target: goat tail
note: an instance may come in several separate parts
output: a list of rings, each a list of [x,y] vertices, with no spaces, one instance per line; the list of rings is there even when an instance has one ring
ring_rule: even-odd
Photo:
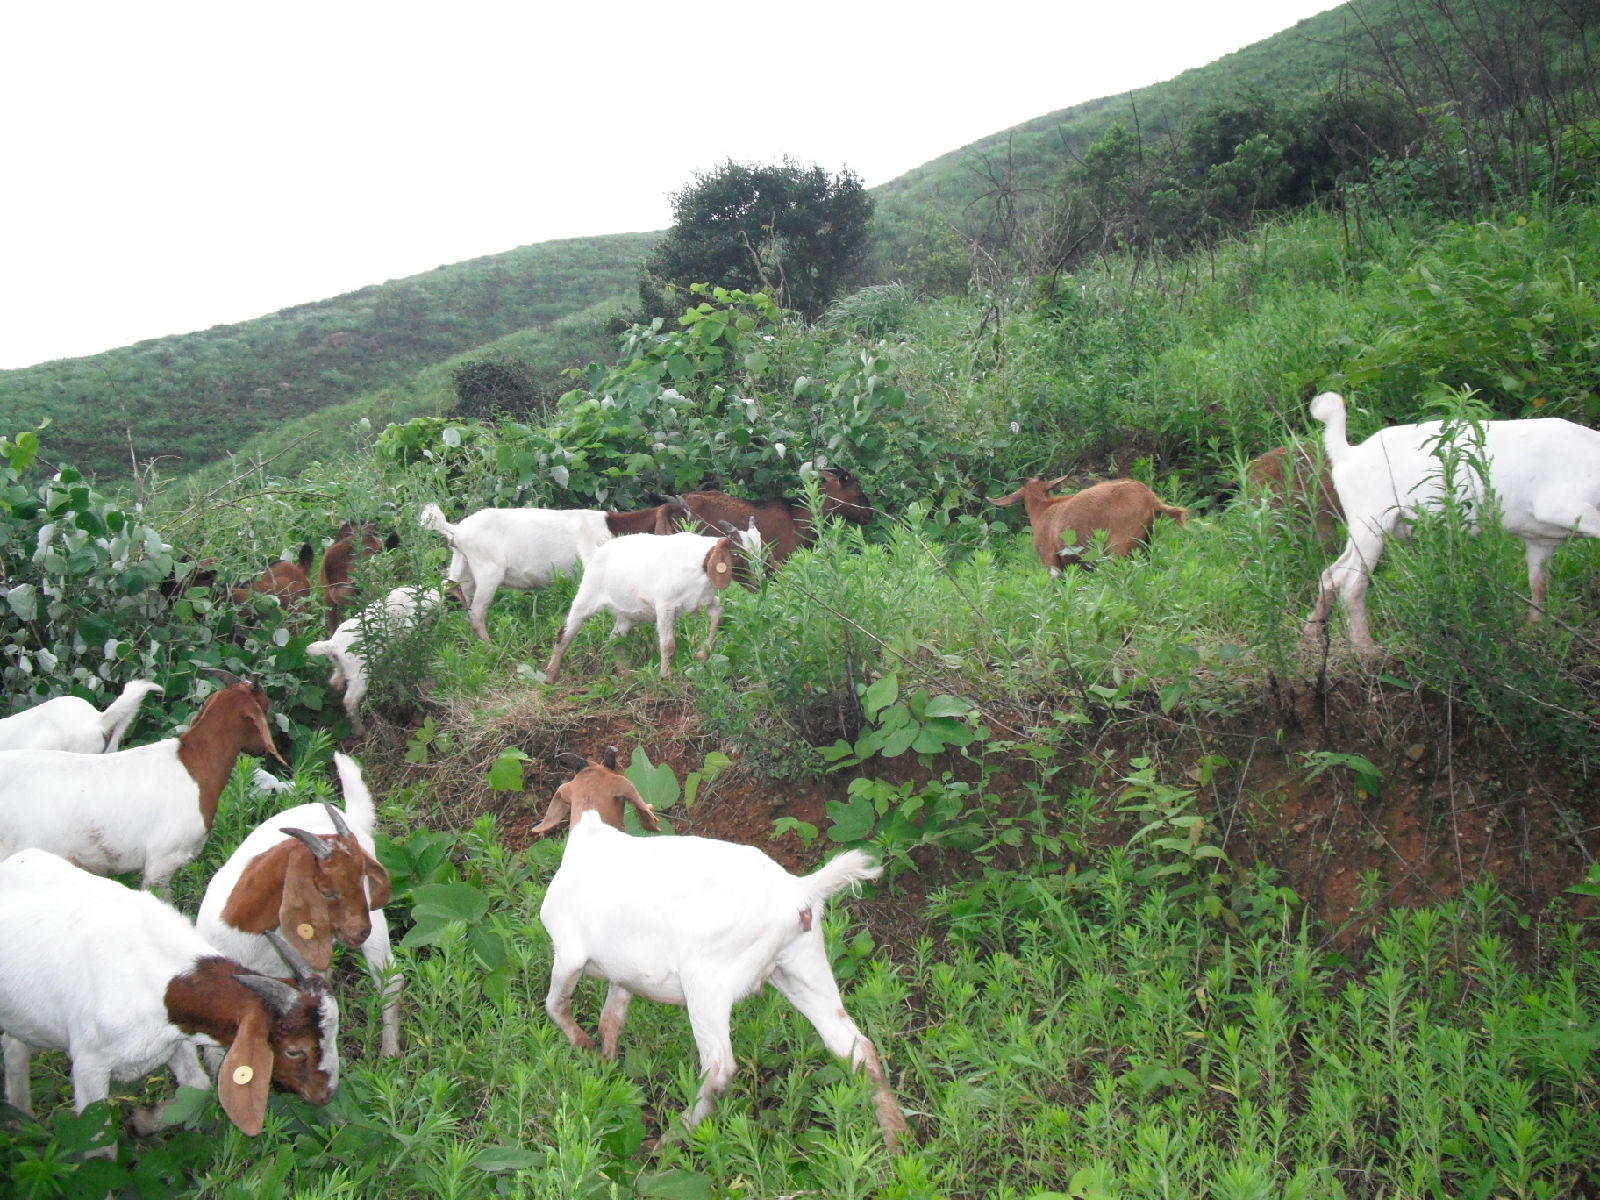
[[[838,855],[815,872],[800,879],[809,901],[820,911],[825,901],[836,892],[879,878],[883,868],[866,852],[858,849]]]
[[[454,537],[457,527],[447,521],[439,505],[430,502],[424,507],[419,515],[419,526],[449,538]]]
[[[148,681],[136,680],[128,683],[119,696],[101,713],[100,728],[105,741],[104,753],[114,753],[126,728],[136,715],[145,695],[151,691],[164,692],[163,687]]]
[[[353,829],[370,835],[374,830],[376,822],[375,808],[370,791],[365,784],[359,764],[343,752],[335,752],[334,760],[346,818]]]
[[[1158,501],[1156,507],[1157,515],[1165,515],[1174,519],[1179,526],[1186,525],[1189,514],[1188,508],[1179,506],[1169,505]]]
[[[1345,403],[1341,395],[1332,391],[1321,393],[1310,404],[1310,414],[1324,425],[1324,448],[1330,465],[1337,465],[1351,450],[1347,437],[1347,420]]]

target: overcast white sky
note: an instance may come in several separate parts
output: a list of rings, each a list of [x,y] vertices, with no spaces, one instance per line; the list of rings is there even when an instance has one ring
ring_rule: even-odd
[[[974,140],[1061,107],[1168,79],[1334,6],[1333,0],[1148,0],[954,4],[818,0],[784,4],[505,3],[491,0],[277,3],[15,2],[0,8],[0,370],[242,320],[449,263],[555,238],[666,228],[671,191],[724,161],[797,160],[853,169],[870,188]]]

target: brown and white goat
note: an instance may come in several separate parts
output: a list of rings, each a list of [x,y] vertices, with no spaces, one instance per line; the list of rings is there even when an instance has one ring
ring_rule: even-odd
[[[542,835],[551,832],[567,820],[571,812],[594,811],[606,824],[625,832],[624,816],[626,804],[633,807],[642,826],[651,832],[660,832],[661,826],[652,806],[645,802],[633,784],[617,768],[617,748],[608,745],[603,762],[585,759],[571,751],[556,754],[556,761],[577,770],[578,774],[557,789],[542,819],[529,832]]]
[[[989,499],[991,504],[1003,507],[1023,503],[1031,524],[1034,548],[1040,560],[1052,576],[1060,574],[1062,563],[1075,561],[1098,530],[1106,531],[1106,554],[1119,557],[1128,555],[1139,545],[1147,543],[1157,515],[1173,516],[1181,526],[1187,519],[1187,509],[1163,503],[1150,488],[1137,480],[1125,479],[1107,481],[1066,496],[1049,497],[1048,492],[1070,479],[1066,475],[1047,482],[1035,475],[1009,496]]]
[[[817,537],[806,502],[791,497],[753,501],[732,497],[720,492],[702,491],[681,494],[664,503],[655,533],[671,533],[673,526],[687,519],[686,528],[712,535],[722,534],[727,528],[748,529],[752,520],[761,534],[768,561],[776,568],[799,548],[811,545]],[[875,511],[856,476],[841,468],[824,468],[818,475],[825,516],[838,516],[861,525],[869,523]]]
[[[682,1124],[689,1131],[707,1116],[736,1073],[730,1022],[732,1005],[770,983],[812,1023],[829,1051],[869,1077],[879,1126],[891,1153],[908,1129],[876,1048],[846,1012],[824,945],[825,906],[832,895],[879,876],[882,870],[861,850],[846,851],[810,875],[795,877],[757,848],[701,837],[633,837],[612,827],[589,803],[591,796],[604,799],[613,785],[571,792],[571,825],[560,865],[547,890],[539,915],[552,941],[551,981],[544,1006],[575,1047],[594,1048],[597,1041],[576,1022],[571,1005],[574,989],[583,974],[606,979],[610,986],[599,1019],[599,1049],[614,1060],[632,996],[686,1007],[701,1062],[701,1087]]]
[[[485,615],[499,587],[534,591],[548,586],[557,574],[572,570],[578,564],[582,546],[596,547],[623,535],[656,532],[661,520],[660,507],[626,513],[591,510],[514,509],[500,508],[479,510],[454,524],[446,520],[438,504],[427,504],[418,516],[421,526],[445,536],[453,553],[447,577],[455,586],[446,590],[468,609],[469,625],[481,640],[489,642]]]
[[[335,539],[324,552],[318,570],[318,584],[328,616],[327,627],[330,633],[335,630],[342,619],[342,611],[355,603],[358,597],[353,578],[354,560],[363,555],[376,554],[399,545],[398,533],[391,532],[387,539],[380,540],[373,524],[352,525],[349,521],[341,521]]]
[[[392,958],[387,920],[382,911],[392,892],[388,873],[374,855],[375,808],[357,763],[344,754],[335,754],[335,767],[346,810],[325,802],[302,805],[275,813],[252,831],[211,879],[196,915],[196,930],[218,950],[255,971],[271,969],[275,953],[266,935],[276,929],[319,973],[330,969],[334,942],[360,950],[375,984],[385,992],[381,1054],[397,1055],[402,977],[389,974]]]
[[[545,671],[547,682],[556,681],[566,649],[588,617],[605,608],[615,616],[612,638],[621,637],[638,622],[652,621],[657,625],[661,678],[668,678],[675,645],[675,618],[703,607],[708,610],[709,638],[695,657],[705,659],[713,645],[722,615],[720,595],[731,583],[741,556],[751,562],[760,554],[761,538],[754,527],[719,539],[686,532],[655,536],[620,537],[584,553],[584,573]]]
[[[166,1063],[182,1085],[210,1089],[210,1081],[199,1065],[196,1046],[202,1044],[227,1047],[217,1087],[224,1109],[241,1131],[252,1137],[261,1131],[271,1083],[319,1105],[327,1102],[338,1085],[338,1003],[286,946],[283,952],[297,979],[294,984],[247,970],[216,952],[178,911],[152,895],[94,876],[50,852],[32,847],[0,862],[0,1028],[3,1032],[6,1096],[11,1105],[31,1114],[29,1067],[32,1049],[65,1049],[71,1058],[75,1110],[107,1098],[110,1080],[135,1081]],[[135,1114],[135,1131],[150,1132],[161,1126],[162,1104],[153,1114]]]
[[[23,750],[0,752],[0,858],[29,846],[48,849],[97,874],[142,871],[144,886],[164,889],[173,872],[194,857],[210,830],[221,793],[240,753],[279,758],[267,721],[268,699],[260,685],[219,672],[230,682],[207,698],[185,734],[110,754],[86,755],[61,751]]]

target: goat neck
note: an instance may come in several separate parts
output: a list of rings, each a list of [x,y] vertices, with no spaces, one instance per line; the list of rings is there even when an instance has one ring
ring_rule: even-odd
[[[266,720],[268,700],[258,683],[241,681],[227,686],[207,698],[188,731],[179,736],[177,756],[199,788],[199,805],[207,833],[211,828],[221,792],[231,774],[239,753],[244,752],[260,757],[268,754],[287,766],[275,746]]]

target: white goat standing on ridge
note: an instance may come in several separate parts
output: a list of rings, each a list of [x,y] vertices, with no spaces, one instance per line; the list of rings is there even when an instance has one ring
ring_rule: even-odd
[[[732,1005],[770,982],[814,1025],[829,1050],[866,1073],[874,1088],[874,1104],[885,1143],[892,1152],[908,1126],[889,1087],[878,1051],[846,1012],[824,948],[823,918],[827,897],[878,875],[882,871],[862,850],[844,852],[810,875],[795,877],[757,848],[691,836],[633,837],[605,823],[606,806],[621,810],[615,794],[632,786],[607,779],[616,772],[592,762],[560,795],[569,808],[571,825],[560,866],[548,888],[539,915],[552,940],[553,960],[546,1010],[575,1046],[592,1049],[596,1042],[578,1026],[570,1008],[573,991],[583,973],[604,978],[611,984],[599,1021],[602,1054],[613,1060],[632,995],[686,1007],[701,1060],[702,1085],[683,1122],[691,1130],[708,1114],[736,1073],[730,1026]]]
[[[1389,533],[1404,535],[1411,519],[1420,511],[1439,506],[1445,495],[1445,471],[1439,452],[1442,422],[1390,426],[1355,447],[1348,444],[1345,403],[1340,395],[1328,391],[1313,399],[1310,414],[1324,424],[1324,441],[1334,483],[1349,531],[1343,552],[1321,575],[1318,599],[1305,628],[1309,636],[1323,633],[1337,592],[1346,610],[1352,647],[1367,657],[1380,651],[1369,632],[1365,602],[1371,576]],[[1468,463],[1453,479],[1457,499],[1470,504],[1475,517],[1492,491],[1502,529],[1524,541],[1531,599],[1530,622],[1540,619],[1547,595],[1546,566],[1555,549],[1574,533],[1600,538],[1600,432],[1562,419],[1546,418],[1482,422],[1482,442],[1471,452],[1482,459],[1486,480]]]
[[[580,545],[585,571],[545,671],[546,681],[556,681],[566,649],[589,616],[604,608],[616,615],[612,638],[621,637],[638,622],[655,621],[660,653],[660,678],[668,678],[675,645],[675,619],[680,615],[706,607],[710,630],[704,647],[695,656],[705,660],[712,646],[723,614],[719,595],[735,579],[734,545],[753,562],[759,557],[762,537],[752,517],[749,529],[720,538],[685,532],[652,536],[632,535],[614,539],[594,548],[588,542]]]

